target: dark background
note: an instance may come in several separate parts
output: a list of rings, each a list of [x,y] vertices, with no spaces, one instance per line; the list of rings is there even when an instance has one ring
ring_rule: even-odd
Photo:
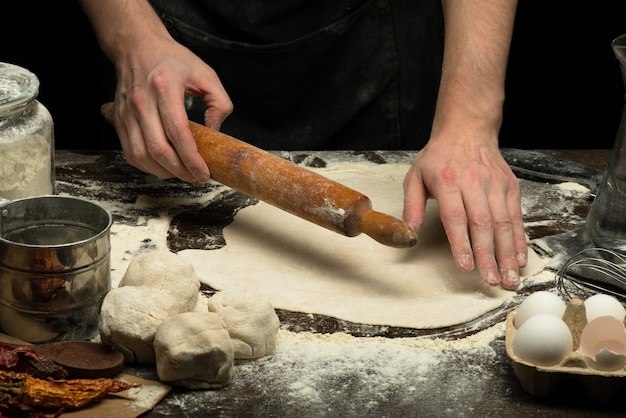
[[[578,2],[559,0],[543,2],[521,0],[519,4],[510,58],[504,121],[501,133],[501,146],[528,149],[611,148],[624,107],[624,87],[619,68],[610,46],[612,39],[626,32],[626,1]],[[103,149],[120,147],[114,130],[103,121],[99,112],[100,104],[112,98],[103,81],[109,79],[111,66],[101,54],[87,20],[76,1],[51,1],[29,2],[5,1],[2,7],[3,23],[0,27],[0,61],[17,64],[35,73],[41,81],[39,99],[50,111],[54,119],[56,147],[60,149]]]

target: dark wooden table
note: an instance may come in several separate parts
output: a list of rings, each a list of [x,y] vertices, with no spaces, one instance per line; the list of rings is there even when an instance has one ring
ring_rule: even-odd
[[[236,364],[232,384],[220,390],[190,391],[175,389],[145,417],[277,416],[389,416],[459,417],[480,416],[514,417],[543,416],[565,417],[622,416],[626,408],[622,399],[595,402],[574,382],[567,382],[547,398],[532,397],[523,390],[505,352],[503,324],[507,309],[489,318],[489,325],[432,331],[397,329],[352,324],[330,318],[279,311],[282,329],[298,335],[329,336],[346,333],[355,347],[372,349],[372,356],[365,352],[351,360],[352,346],[334,342],[320,345],[319,352],[297,361],[287,353],[264,359]],[[149,219],[164,208],[153,208],[154,212],[133,204],[141,196],[176,199],[185,195],[195,196],[203,191],[175,180],[156,180],[128,166],[119,152],[85,152],[60,150],[56,154],[57,192],[85,197],[106,203],[114,202],[114,221],[131,225]],[[554,182],[535,177],[523,181],[523,191],[529,198],[526,220],[529,237],[533,240],[574,232],[582,226],[591,202],[590,196],[580,195],[555,197],[558,192]],[[411,163],[414,152],[370,152],[278,153],[298,164],[318,166],[330,158],[377,163],[396,162]],[[220,237],[220,220],[210,228],[203,224],[203,217],[190,215],[187,207],[186,216],[170,211],[178,236],[168,238],[168,247],[175,251],[187,247],[191,241],[181,237],[187,231],[202,230],[206,235]],[[561,161],[576,161],[599,171],[604,170],[609,150],[543,150],[542,155]],[[128,365],[123,372],[155,380],[157,374],[151,368]],[[472,338],[482,333],[492,335],[487,344],[477,343],[475,347],[459,349],[453,345],[472,344]],[[284,347],[297,351],[309,346],[309,341],[288,341]],[[453,348],[438,349],[426,343],[435,339],[450,343]],[[233,208],[221,207],[224,225]],[[425,343],[414,347],[398,343],[413,340]],[[552,283],[542,285],[548,289]]]

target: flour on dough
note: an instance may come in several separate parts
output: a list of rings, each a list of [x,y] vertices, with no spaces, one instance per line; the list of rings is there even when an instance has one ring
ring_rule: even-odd
[[[177,255],[193,263],[200,280],[218,290],[252,290],[267,296],[275,308],[329,316],[357,323],[425,329],[444,327],[464,323],[500,307],[513,296],[514,292],[485,285],[476,272],[463,273],[456,267],[440,220],[436,203],[431,200],[427,206],[426,218],[415,247],[402,249],[386,247],[363,233],[355,237],[346,237],[316,225],[262,202],[239,211],[234,220],[224,231],[226,246],[217,250],[183,250]],[[372,202],[373,209],[401,218],[403,196],[402,179],[409,166],[384,164],[366,169],[330,171],[321,173],[368,196]],[[524,273],[525,278],[543,269],[544,261],[530,250],[529,264]]]
[[[195,273],[193,265],[167,250],[155,250],[139,254],[131,260],[126,271],[120,282],[118,287],[131,286],[144,286],[154,288],[171,294],[181,306],[181,311],[190,311],[194,309],[198,301],[200,284],[200,280]]]
[[[126,363],[138,363],[144,365],[155,365],[155,355],[153,345],[155,334],[163,322],[171,316],[176,315],[182,312],[180,306],[172,295],[158,289],[142,286],[125,286],[112,289],[105,297],[100,312],[98,326],[102,342],[118,349],[123,354]]]
[[[186,312],[171,317],[164,321],[158,329],[154,339],[157,372],[160,381],[190,389],[203,389],[220,388],[229,384],[232,379],[234,360],[233,347],[229,334],[220,318],[216,313],[208,312]]]
[[[220,316],[232,340],[235,359],[253,359],[272,354],[275,349],[280,321],[273,307],[269,301],[253,290],[245,291],[233,291],[225,290],[214,294],[207,302],[207,311],[216,313]]]

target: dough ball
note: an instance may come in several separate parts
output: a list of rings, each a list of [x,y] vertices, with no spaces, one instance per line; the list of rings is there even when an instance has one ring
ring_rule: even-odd
[[[175,254],[167,250],[158,250],[139,254],[131,260],[125,273],[120,282],[118,287],[129,286],[145,286],[158,289],[171,294],[183,307],[185,311],[192,311],[195,307],[198,299],[200,280],[196,273],[193,265]]]
[[[155,357],[153,345],[155,334],[161,323],[170,317],[181,313],[180,306],[172,295],[157,289],[141,286],[126,286],[113,289],[108,292],[103,301],[100,313],[98,325],[101,341],[118,349],[122,352],[127,363],[137,363],[145,365],[155,365]]]
[[[229,384],[231,380],[234,362],[233,346],[227,330],[217,313],[203,312],[187,312],[174,316],[163,322],[157,331],[154,342],[154,348],[156,356],[156,366],[159,379],[163,382],[191,389],[201,389],[220,388]]]
[[[220,316],[226,327],[232,340],[235,359],[251,359],[261,357],[273,353],[275,349],[278,331],[280,324],[278,317],[271,303],[266,299],[256,293],[230,290],[225,290],[214,294],[207,302],[209,312],[215,312]]]

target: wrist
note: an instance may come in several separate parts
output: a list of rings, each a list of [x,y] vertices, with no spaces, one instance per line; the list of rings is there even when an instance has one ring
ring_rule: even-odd
[[[115,62],[122,56],[130,54],[132,50],[153,44],[155,38],[170,36],[151,5],[146,0],[80,0],[82,7],[94,30],[100,46],[109,59]]]

